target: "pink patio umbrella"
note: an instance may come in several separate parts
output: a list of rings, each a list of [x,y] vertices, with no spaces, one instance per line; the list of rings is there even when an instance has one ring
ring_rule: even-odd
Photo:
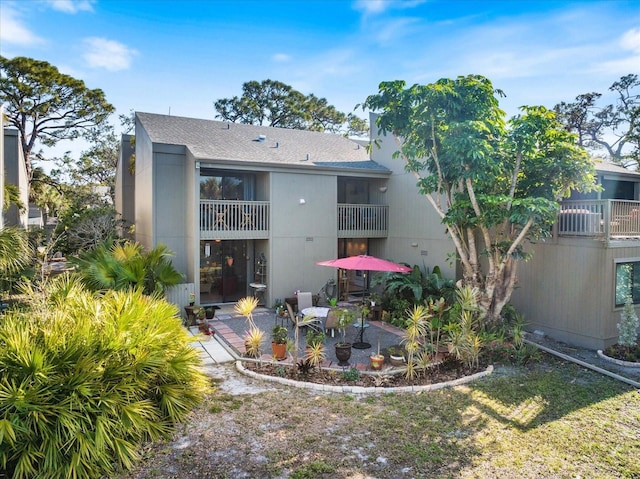
[[[356,255],[358,256],[353,256],[318,262],[315,264],[322,266],[327,266],[350,270],[372,271],[385,272],[408,273],[412,271],[412,268],[396,263],[375,257],[366,255]]]
[[[381,272],[410,273],[412,268],[396,263],[375,257],[366,255],[358,255],[347,257],[317,262],[316,264],[322,266],[326,266],[350,270],[372,271]],[[363,341],[364,327],[364,318],[361,318],[360,333],[360,341],[352,345],[357,349],[366,349],[372,346],[368,343]]]

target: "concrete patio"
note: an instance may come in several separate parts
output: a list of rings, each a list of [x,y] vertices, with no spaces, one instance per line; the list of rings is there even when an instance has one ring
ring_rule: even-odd
[[[245,355],[244,334],[248,327],[245,317],[236,313],[233,309],[233,304],[217,310],[214,318],[207,321],[214,333],[211,337],[206,337],[200,342],[205,359],[209,358],[216,363],[232,361]],[[352,352],[348,368],[354,367],[363,371],[370,369],[369,356],[377,352],[379,343],[381,353],[386,355],[385,367],[389,366],[388,357],[386,351],[388,347],[400,344],[402,339],[402,330],[380,321],[369,321],[364,333],[364,341],[371,344],[371,348],[361,349],[352,348]],[[262,360],[267,361],[272,361],[270,340],[271,330],[276,323],[281,324],[283,319],[278,317],[273,310],[265,308],[258,308],[254,311],[253,318],[258,328],[265,332]],[[341,341],[341,335],[337,333],[332,338],[329,332],[324,342],[326,357],[323,367],[339,367],[335,354],[335,343]],[[353,343],[360,340],[360,330],[352,325],[346,327],[346,341]],[[306,344],[304,329],[299,334],[299,358],[303,358]],[[293,340],[295,327],[285,319],[283,325],[287,328],[289,338]],[[278,362],[283,364],[291,363],[291,354],[285,359]],[[198,334],[198,327],[190,327],[191,333]]]

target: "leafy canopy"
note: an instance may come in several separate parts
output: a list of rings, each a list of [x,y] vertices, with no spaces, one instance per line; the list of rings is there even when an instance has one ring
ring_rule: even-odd
[[[515,282],[516,260],[523,257],[523,246],[526,241],[547,235],[555,217],[559,200],[571,190],[587,190],[594,186],[594,167],[584,150],[576,144],[575,139],[556,119],[554,113],[543,107],[522,107],[519,115],[507,121],[503,110],[499,108],[498,96],[503,94],[486,78],[475,74],[451,79],[442,79],[427,85],[414,85],[407,88],[404,81],[381,82],[378,94],[369,96],[363,106],[378,112],[377,125],[383,133],[393,133],[399,146],[396,156],[405,160],[405,168],[416,176],[419,190],[436,210],[454,243],[463,271],[463,282],[482,291],[478,302],[485,318],[495,319],[510,296]],[[481,257],[486,259],[485,265],[481,264]]]
[[[340,112],[323,98],[319,98],[312,94],[307,96],[280,81],[265,80],[261,82],[251,81],[244,83],[242,88],[243,92],[242,96],[228,99],[219,99],[214,104],[217,113],[216,117],[228,121],[240,123],[276,127],[350,134],[362,134],[368,131],[366,122],[354,115]]]
[[[0,103],[6,103],[5,113],[10,124],[17,128],[21,137],[21,145],[25,160],[29,180],[32,175],[31,153],[38,139],[48,146],[53,146],[60,140],[77,138],[94,126],[102,124],[115,108],[106,101],[103,91],[99,89],[88,89],[82,81],[62,73],[54,66],[46,62],[24,57],[17,57],[10,59],[0,56]]]
[[[610,161],[625,167],[640,168],[640,77],[636,74],[628,74],[613,83],[609,89],[615,96],[615,103],[604,105],[598,104],[603,94],[595,92],[586,93],[577,96],[574,102],[561,102],[554,107],[559,119],[569,131],[575,132],[578,136],[578,143],[595,151],[605,151]]]

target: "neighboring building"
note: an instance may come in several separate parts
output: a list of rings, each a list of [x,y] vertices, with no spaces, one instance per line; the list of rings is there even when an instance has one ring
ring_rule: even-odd
[[[11,128],[2,128],[3,140],[3,159],[0,163],[3,166],[4,182],[15,185],[19,188],[23,209],[19,210],[15,204],[11,205],[8,211],[4,212],[4,226],[17,226],[27,229],[29,221],[28,179],[22,150],[18,130]]]
[[[640,200],[640,173],[599,161],[596,165],[598,183],[603,191],[580,195],[574,193],[570,199],[562,202],[559,220],[555,226],[552,237],[532,245],[533,258],[519,266],[517,287],[512,296],[512,302],[525,316],[529,329],[542,331],[553,338],[573,344],[600,350],[618,341],[617,326],[626,296],[631,295],[636,305],[640,303]]]
[[[336,135],[143,113],[136,113],[135,172],[127,171],[132,151],[130,137],[125,137],[116,186],[116,207],[126,222],[135,224],[135,239],[148,249],[164,243],[175,253],[173,262],[201,304],[230,302],[259,291],[267,305],[292,295],[296,290],[317,292],[330,277],[336,280],[342,293],[363,291],[367,280],[360,272],[348,272],[347,278],[338,278],[335,270],[315,265],[318,261],[365,253],[399,262],[431,268],[439,266],[446,277],[456,277],[456,267],[448,262],[455,250],[436,212],[417,191],[415,176],[405,171],[402,161],[391,158],[396,149],[395,141],[374,135],[375,145],[369,155],[365,143]],[[620,307],[615,298],[627,291],[629,280],[640,303],[640,273],[637,288],[632,274],[640,265],[640,226],[633,210],[639,209],[640,175],[606,165],[598,165],[599,179],[605,191],[565,203],[552,239],[536,244],[532,261],[520,265],[519,283],[512,299],[531,327],[568,342],[600,348],[616,342]],[[188,298],[183,295],[176,303],[185,306]]]

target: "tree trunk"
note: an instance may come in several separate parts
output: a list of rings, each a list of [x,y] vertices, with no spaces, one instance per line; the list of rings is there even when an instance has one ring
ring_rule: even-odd
[[[483,284],[478,284],[478,281],[466,283],[478,288],[479,292],[478,305],[481,309],[480,320],[482,323],[489,326],[498,324],[500,319],[500,315],[503,308],[510,300],[515,284],[517,276],[517,260],[512,258],[508,258],[501,263],[497,269],[495,276],[486,278]]]

